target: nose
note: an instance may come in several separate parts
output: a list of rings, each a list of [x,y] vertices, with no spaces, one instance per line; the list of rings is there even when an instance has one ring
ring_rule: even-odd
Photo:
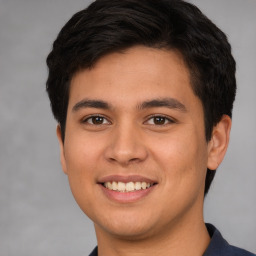
[[[148,155],[147,150],[141,135],[139,131],[135,128],[130,125],[120,125],[115,128],[112,132],[111,136],[109,138],[109,142],[105,150],[105,156],[107,160],[111,162],[118,163],[119,165],[126,166],[132,163],[137,163],[145,161]]]

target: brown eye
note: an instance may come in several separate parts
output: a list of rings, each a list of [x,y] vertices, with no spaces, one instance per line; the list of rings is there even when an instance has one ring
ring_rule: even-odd
[[[164,116],[155,116],[151,117],[149,120],[148,118],[147,124],[154,125],[158,125],[158,126],[170,124],[174,122],[174,121],[169,118],[168,118]]]
[[[104,120],[104,118],[100,116],[98,116],[90,118],[92,119],[92,123],[96,125],[103,124]]]
[[[153,120],[154,124],[157,125],[161,125],[165,124],[166,120],[166,118],[164,117],[158,116],[160,117],[154,117]]]
[[[102,116],[92,116],[88,118],[83,121],[83,123],[87,123],[93,125],[98,125],[109,124],[109,121],[105,118]]]

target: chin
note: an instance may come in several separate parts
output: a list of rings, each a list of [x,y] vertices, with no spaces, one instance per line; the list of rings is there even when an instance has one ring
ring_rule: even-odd
[[[117,237],[117,238],[126,240],[135,241],[142,240],[150,236],[150,233],[148,229],[147,228],[137,227],[129,227],[129,228],[122,226],[118,227],[104,227],[105,231],[112,236]]]
[[[138,217],[129,216],[131,217],[125,216],[124,215],[121,219],[119,215],[119,218],[108,218],[108,220],[101,221],[97,222],[94,222],[96,231],[97,233],[97,229],[100,232],[104,230],[104,231],[113,236],[118,237],[121,239],[130,240],[138,240],[143,239],[150,235],[152,228],[152,224],[149,220],[144,218],[143,220],[137,216]]]

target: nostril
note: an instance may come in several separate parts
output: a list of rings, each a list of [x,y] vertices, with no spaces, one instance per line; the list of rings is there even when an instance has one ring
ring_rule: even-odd
[[[114,158],[110,158],[108,159],[112,162],[116,162],[117,160]]]
[[[139,158],[133,158],[128,161],[133,162],[140,160],[139,159]]]
[[[127,164],[134,163],[140,161],[140,159],[138,158],[120,157],[121,156],[114,158],[115,157],[111,157],[110,156],[109,161],[113,162],[117,162],[124,165],[129,165]]]

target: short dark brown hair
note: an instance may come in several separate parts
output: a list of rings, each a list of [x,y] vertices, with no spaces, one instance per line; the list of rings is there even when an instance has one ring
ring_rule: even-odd
[[[69,96],[69,90],[70,82],[75,72],[82,69],[91,68],[103,56],[109,53],[124,50],[136,45],[141,45],[154,48],[178,50],[182,55],[190,71],[192,89],[202,102],[204,111],[205,127],[205,134],[207,142],[211,139],[213,127],[218,123],[224,114],[231,116],[236,92],[236,81],[235,76],[236,64],[231,52],[230,45],[225,34],[203,14],[196,6],[181,0],[96,0],[87,8],[75,14],[61,30],[47,59],[49,74],[46,87],[51,103],[52,111],[61,128],[63,141],[65,137],[65,126]],[[207,170],[205,186],[205,194],[207,193],[215,174],[215,170]]]

